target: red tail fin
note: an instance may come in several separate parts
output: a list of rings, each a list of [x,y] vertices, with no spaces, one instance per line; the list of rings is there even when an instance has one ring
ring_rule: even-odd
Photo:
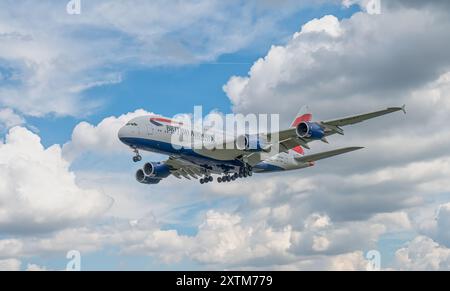
[[[303,106],[300,110],[293,122],[292,121],[291,127],[296,127],[299,123],[304,122],[308,122],[312,120],[312,113],[309,112],[309,108],[307,106]]]

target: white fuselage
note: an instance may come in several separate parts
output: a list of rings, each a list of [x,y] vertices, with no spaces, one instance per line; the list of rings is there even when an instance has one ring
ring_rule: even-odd
[[[177,157],[207,168],[213,173],[237,172],[242,163],[235,158],[239,150],[234,147],[226,143],[228,137],[226,133],[202,133],[171,119],[158,116],[142,116],[129,121],[125,126],[121,128],[118,134],[119,138],[122,142],[135,149],[154,152]],[[254,172],[270,172],[300,169],[312,166],[312,163],[306,163],[296,162],[295,156],[302,156],[293,150],[289,150],[288,152],[284,152],[262,158],[260,162],[254,166]],[[216,145],[224,145],[220,148]]]

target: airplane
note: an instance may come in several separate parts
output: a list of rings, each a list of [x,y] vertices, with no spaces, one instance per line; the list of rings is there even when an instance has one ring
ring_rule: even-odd
[[[362,149],[364,147],[347,147],[305,156],[304,149],[310,149],[309,143],[317,140],[328,143],[327,137],[334,134],[344,135],[343,126],[352,125],[370,119],[402,110],[406,115],[405,104],[401,107],[391,107],[381,110],[331,120],[319,121],[312,121],[312,115],[305,106],[297,115],[289,128],[275,133],[266,133],[266,140],[261,139],[261,135],[247,135],[236,137],[234,141],[236,147],[231,149],[220,147],[211,147],[211,143],[222,143],[200,132],[195,132],[190,128],[186,128],[182,123],[172,119],[156,115],[140,116],[129,121],[118,131],[118,137],[120,141],[131,148],[135,154],[132,161],[141,162],[140,150],[158,153],[169,156],[168,160],[161,162],[149,162],[136,172],[135,177],[137,181],[143,184],[158,184],[164,179],[172,175],[179,179],[199,179],[201,184],[213,182],[213,175],[219,175],[216,182],[224,183],[251,176],[255,173],[266,173],[297,170],[314,166],[317,161],[354,151]],[[200,148],[181,146],[173,143],[173,137],[177,135],[187,134],[209,145]],[[274,154],[267,157],[268,150],[276,144],[279,150]],[[256,139],[256,146],[250,148],[250,141]],[[269,142],[271,136],[279,137]]]

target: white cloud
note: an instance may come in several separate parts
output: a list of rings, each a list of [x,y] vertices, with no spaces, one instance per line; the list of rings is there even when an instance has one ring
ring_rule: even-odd
[[[25,123],[25,119],[19,115],[15,113],[12,109],[8,108],[3,108],[5,109],[0,109],[0,132],[6,129],[12,128],[12,127],[24,124]]]
[[[342,254],[356,250],[362,250],[371,247],[377,240],[380,235],[384,233],[386,229],[382,224],[359,222],[354,222],[338,223],[332,224],[327,216],[312,214],[305,223],[304,229],[294,231],[291,238],[291,245],[290,250],[294,253],[300,255],[323,254],[332,254],[337,255]]]
[[[450,227],[450,203],[447,203],[439,206],[436,222],[436,225],[437,229],[436,238],[439,242],[443,243],[445,246],[450,247],[450,235],[449,231]]]
[[[20,261],[16,259],[7,259],[3,260],[0,260],[0,271],[20,271],[21,267],[21,261]]]
[[[79,123],[73,130],[71,140],[63,146],[63,154],[66,159],[71,160],[87,152],[106,153],[117,153],[124,152],[128,148],[122,143],[121,143],[117,136],[119,129],[132,119],[140,116],[153,114],[142,109],[137,110],[117,117],[113,116],[103,119],[98,125],[94,125],[84,122]]]
[[[18,239],[4,239],[0,240],[0,258],[8,258],[18,256],[22,254],[23,248],[24,246],[22,241]]]
[[[305,228],[309,229],[318,230],[325,228],[331,225],[330,218],[326,215],[322,215],[315,213],[314,213],[310,215],[305,222]]]
[[[338,19],[331,15],[327,15],[320,19],[315,19],[311,20],[304,25],[299,33],[294,33],[294,38],[300,37],[305,34],[312,33],[321,33],[323,32],[333,37],[339,37],[343,33]]]
[[[285,1],[281,5],[266,1],[198,1],[191,2],[134,0],[129,2],[98,0],[84,1],[81,15],[67,15],[66,10],[67,1],[50,0],[37,2],[26,0],[12,4],[5,2],[0,5],[0,79],[2,83],[0,90],[0,105],[12,108],[26,115],[41,116],[51,113],[59,115],[86,115],[100,105],[103,101],[89,99],[83,94],[90,88],[121,82],[123,72],[129,69],[155,66],[193,64],[213,60],[221,55],[257,44],[264,40],[275,38],[278,31],[278,21],[294,13],[304,6],[312,5],[306,1]]]
[[[441,246],[430,238],[423,236],[419,236],[409,242],[407,246],[398,250],[395,255],[396,261],[400,269],[407,270],[450,270],[450,249]]]
[[[417,227],[421,233],[430,237],[435,241],[443,246],[450,247],[450,236],[449,232],[450,222],[450,203],[445,203],[432,208],[426,212],[427,211],[422,211],[426,213],[416,220]]]
[[[0,174],[2,178],[0,185],[0,229],[4,232],[36,232],[53,230],[72,224],[77,224],[98,216],[110,207],[111,199],[95,190],[82,189],[76,185],[74,173],[69,171],[69,165],[61,156],[61,148],[57,145],[45,149],[40,142],[40,138],[23,127],[14,127],[8,134],[4,143],[0,143]]]
[[[282,120],[286,125],[302,105],[308,104],[318,118],[332,118],[386,106],[407,104],[410,112],[418,112],[408,117],[418,121],[422,119],[420,128],[434,119],[434,114],[444,112],[445,108],[436,108],[436,103],[447,104],[448,98],[436,98],[429,95],[416,99],[412,92],[428,88],[426,86],[437,80],[450,69],[449,55],[450,43],[445,36],[450,24],[443,11],[430,7],[424,10],[412,9],[388,9],[380,15],[370,15],[358,12],[349,19],[340,20],[330,15],[307,22],[297,34],[285,45],[272,46],[267,55],[254,63],[247,76],[233,76],[223,88],[233,105],[234,111],[242,113],[253,112],[280,112]],[[448,89],[442,86],[438,86],[441,95],[448,96]],[[274,104],[273,100],[284,100]],[[431,57],[424,60],[423,55]],[[388,123],[380,121],[379,125]],[[417,67],[422,67],[418,73]],[[348,104],[352,104],[351,111]]]
[[[403,1],[389,1],[382,9],[382,15],[355,14],[349,19],[339,20],[332,15],[310,21],[285,45],[272,46],[266,56],[255,62],[247,76],[233,76],[223,88],[237,112],[272,112],[281,113],[281,119],[286,126],[302,104],[309,104],[318,119],[328,119],[387,106],[396,106],[406,103],[409,114],[405,117],[398,114],[384,117],[358,126],[346,128],[346,137],[332,137],[333,147],[353,145],[367,146],[363,153],[357,153],[344,161],[338,158],[319,163],[315,168],[304,171],[306,178],[293,173],[280,178],[272,176],[240,189],[244,194],[260,198],[257,203],[248,203],[252,209],[269,205],[275,209],[282,205],[289,205],[289,217],[283,221],[293,226],[291,249],[297,254],[320,253],[339,255],[373,246],[381,234],[425,232],[443,247],[448,245],[448,218],[446,204],[442,205],[435,216],[422,214],[437,200],[446,200],[450,186],[448,182],[450,130],[441,124],[448,124],[450,57],[450,43],[446,37],[450,24],[446,16],[449,6],[443,2]],[[312,227],[318,218],[331,224],[320,229]],[[326,150],[330,146],[314,143],[314,150]],[[445,250],[436,252],[437,261],[441,255],[445,263]],[[227,184],[219,193],[233,190]],[[350,1],[364,6],[370,1]],[[412,268],[426,268],[427,264],[416,264]],[[299,191],[302,185],[308,185],[308,191]],[[264,190],[256,191],[247,188],[257,189],[264,186]],[[308,221],[303,227],[298,221]]]
[[[387,232],[406,231],[412,230],[412,226],[409,218],[407,213],[404,211],[398,211],[400,212],[384,213],[380,213],[373,216],[370,220],[370,221],[384,225],[387,228]]]
[[[338,21],[333,15],[307,23],[285,46],[274,46],[265,58],[255,63],[248,77],[232,77],[225,88],[237,111],[248,112],[273,110],[282,112],[286,123],[298,111],[293,104],[312,102],[316,112],[326,118],[389,105],[408,104],[410,113],[405,121],[403,116],[390,116],[348,131],[343,143],[367,144],[370,135],[370,147],[362,154],[356,152],[352,159],[338,158],[318,163],[317,167],[299,172],[260,176],[233,184],[210,184],[200,188],[198,184],[169,178],[163,186],[148,187],[134,183],[131,173],[81,171],[74,174],[68,171],[68,163],[61,159],[60,146],[44,149],[36,136],[23,129],[17,129],[17,136],[0,145],[0,155],[8,144],[14,143],[4,155],[15,161],[33,161],[32,167],[1,158],[9,166],[0,169],[8,173],[20,166],[14,177],[28,176],[35,172],[40,173],[35,180],[5,179],[17,183],[18,187],[0,183],[0,197],[9,203],[5,211],[0,206],[0,218],[20,216],[10,214],[11,209],[20,209],[34,221],[44,221],[50,229],[60,229],[46,236],[0,239],[0,258],[5,259],[77,249],[83,252],[94,252],[109,246],[117,247],[124,254],[146,255],[170,264],[186,259],[214,269],[237,268],[364,270],[368,267],[362,251],[376,247],[382,234],[422,231],[429,237],[419,236],[396,252],[397,267],[404,269],[449,269],[448,235],[449,207],[443,202],[435,216],[420,214],[449,190],[450,161],[448,155],[450,131],[441,125],[448,123],[450,83],[446,39],[448,20],[441,12],[428,5],[424,11],[417,11],[414,6],[407,9],[386,11],[380,16],[370,16],[360,13],[347,20]],[[30,211],[28,205],[15,196],[11,199],[3,194],[31,189],[44,189],[45,194],[52,193],[55,186],[59,193],[72,189],[82,201],[82,210],[89,199],[93,205],[103,205],[100,191],[106,189],[121,205],[107,214],[121,217],[106,225],[95,224],[73,228],[66,227],[84,218],[96,217],[102,212],[94,207],[96,216],[87,214],[76,208],[60,214],[67,206],[57,194],[55,209],[49,209],[40,199],[31,201],[41,209]],[[63,148],[63,158],[70,160],[89,152],[118,153],[127,149],[117,139],[117,129],[130,118],[146,113],[139,111],[118,117],[107,118],[97,125],[81,123],[74,130],[72,138]],[[138,23],[118,22],[118,30],[142,32]],[[167,225],[196,228],[195,234],[185,235]],[[65,176],[70,186],[37,184],[41,180],[56,183],[61,181],[59,175]],[[147,211],[156,214],[124,225],[120,219],[134,219],[144,216]],[[215,199],[226,200],[225,204],[208,211]],[[60,221],[70,221],[56,228],[49,214]],[[185,215],[193,209],[197,213],[186,219]],[[441,40],[441,47],[436,46],[436,39]]]
[[[368,262],[365,259],[362,251],[356,251],[352,252],[333,256],[318,256],[307,259],[301,260],[295,264],[291,268],[294,270],[319,270],[342,271],[351,271],[366,270]]]
[[[276,254],[283,255],[289,246],[290,226],[280,230],[276,230],[261,224],[254,224],[250,225],[242,224],[239,216],[226,213],[220,213],[213,211],[209,211],[206,215],[205,222],[199,228],[199,232],[195,238],[197,248],[192,252],[192,257],[200,262],[214,264],[244,264],[249,261],[267,258]]]

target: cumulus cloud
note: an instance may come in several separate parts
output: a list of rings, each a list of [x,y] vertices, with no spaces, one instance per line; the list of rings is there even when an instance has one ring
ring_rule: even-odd
[[[35,232],[48,231],[79,223],[98,216],[110,207],[111,203],[110,198],[96,190],[81,189],[75,182],[75,174],[69,170],[69,164],[61,157],[61,148],[57,145],[45,149],[41,144],[39,136],[21,127],[14,127],[8,134],[4,143],[0,143],[0,174],[2,178],[0,185],[0,229],[4,232]]]
[[[449,231],[450,227],[450,203],[446,203],[446,204],[441,205],[438,210],[438,213],[436,221],[436,239],[443,244],[448,247],[450,247],[450,235]]]
[[[119,129],[132,119],[140,116],[154,114],[141,109],[136,110],[136,111],[121,115],[120,117],[111,116],[102,120],[98,125],[94,125],[84,122],[79,123],[74,129],[72,133],[71,140],[63,145],[63,154],[66,159],[71,160],[85,153],[91,152],[102,153],[116,153],[125,151],[127,148],[119,141],[117,136]]]
[[[310,21],[285,46],[273,46],[265,57],[255,62],[247,77],[234,77],[223,87],[234,106],[234,110],[240,112],[263,112],[274,111],[283,113],[284,118],[291,118],[298,109],[293,104],[299,105],[309,103],[311,107],[327,118],[342,114],[348,114],[348,104],[352,104],[352,110],[365,110],[387,104],[400,105],[409,98],[410,90],[417,89],[438,78],[449,67],[447,51],[450,43],[436,39],[442,40],[450,23],[445,20],[445,13],[438,10],[421,11],[412,9],[390,11],[376,16],[358,13],[349,19],[338,21],[333,15]],[[269,101],[280,97],[284,101],[274,104]],[[407,104],[411,107],[420,104]],[[423,70],[414,70],[420,66]],[[424,55],[430,57],[423,60]]]
[[[370,249],[378,239],[381,234],[385,232],[385,226],[380,224],[360,222],[342,223],[333,224],[329,222],[329,218],[325,215],[312,214],[305,222],[305,227],[301,230],[294,232],[291,241],[291,251],[299,255],[324,254],[322,253],[337,255],[347,253],[356,250]]]
[[[97,251],[109,246],[119,247],[121,255],[146,255],[157,259],[166,264],[172,264],[187,259],[209,267],[211,269],[255,269],[259,268],[272,269],[323,269],[344,270],[365,269],[367,262],[363,256],[362,251],[343,252],[334,254],[323,251],[312,254],[306,254],[298,255],[290,252],[292,228],[288,226],[280,229],[273,228],[264,222],[243,221],[241,216],[224,212],[208,211],[203,218],[195,235],[182,235],[172,229],[163,229],[160,223],[151,215],[141,219],[119,224],[67,229],[59,231],[44,238],[32,238],[28,237],[13,241],[0,241],[0,245],[13,246],[18,250],[13,254],[18,257],[26,257],[37,253],[42,256],[48,254],[60,254],[74,248],[85,254]],[[30,265],[32,269],[41,269],[37,266]],[[319,229],[322,222],[318,221]]]
[[[282,5],[276,5],[270,1],[195,1],[191,2],[134,0],[129,2],[97,0],[84,1],[81,15],[67,15],[66,10],[67,1],[48,0],[39,2],[24,0],[13,4],[3,2],[0,7],[0,81],[2,85],[0,89],[0,106],[7,106],[27,115],[42,116],[51,113],[59,115],[86,115],[101,104],[100,100],[87,99],[84,94],[87,89],[121,82],[124,69],[171,65],[195,64],[206,61],[211,61],[221,55],[254,45],[263,39],[273,39],[278,30],[277,25],[278,21],[290,15],[308,3],[304,1],[284,1]]]
[[[441,246],[430,238],[423,236],[419,236],[415,238],[404,247],[398,250],[395,255],[396,261],[400,269],[407,270],[450,270],[450,249]]]
[[[422,214],[435,206],[433,199],[444,199],[441,194],[449,191],[448,176],[450,131],[443,124],[448,123],[450,66],[449,58],[450,44],[446,35],[450,25],[447,16],[449,8],[445,1],[383,1],[382,14],[355,13],[351,18],[341,20],[329,15],[306,23],[287,44],[272,46],[267,55],[254,63],[247,76],[232,76],[224,88],[236,112],[272,112],[281,113],[281,120],[286,126],[301,105],[309,104],[317,119],[328,119],[389,106],[396,106],[406,103],[409,112],[408,116],[391,115],[366,123],[362,126],[346,127],[346,136],[330,138],[334,147],[353,145],[367,146],[364,152],[353,154],[354,158],[343,161],[338,158],[321,162],[302,177],[292,173],[279,179],[273,176],[260,181],[265,188],[257,193],[244,190],[251,197],[260,197],[258,205],[250,198],[248,206],[257,208],[267,204],[275,208],[286,205],[290,208],[283,221],[293,224],[292,248],[300,254],[308,250],[312,252],[331,251],[335,242],[339,240],[340,229],[351,230],[354,238],[364,238],[358,246],[363,249],[379,239],[381,233],[414,232],[425,233],[442,246],[448,246],[447,206],[442,204],[435,216]],[[323,217],[328,217],[332,224],[322,229],[313,231],[298,221],[308,221],[313,213],[319,213]],[[344,5],[359,4],[363,8],[371,1],[344,1]],[[316,150],[329,149],[329,145],[313,144]],[[309,185],[307,191],[295,191],[305,184]],[[351,250],[340,249],[338,253]],[[424,131],[428,132],[424,141]],[[219,193],[227,193],[226,188]]]
[[[256,62],[247,76],[234,76],[224,87],[237,112],[280,112],[284,123],[288,123],[298,109],[292,104],[308,103],[324,119],[407,102],[411,114],[405,119],[401,115],[388,116],[354,129],[346,129],[347,136],[338,138],[345,144],[366,145],[370,134],[369,148],[363,153],[354,153],[353,159],[337,158],[319,162],[315,168],[278,175],[256,176],[244,183],[199,185],[184,181],[166,180],[164,186],[148,188],[137,184],[131,189],[132,178],[125,180],[129,173],[76,173],[87,180],[83,184],[95,189],[114,189],[122,194],[120,202],[133,210],[115,210],[121,218],[140,217],[150,208],[162,222],[151,215],[125,224],[116,223],[73,228],[56,227],[48,216],[67,222],[102,214],[95,206],[91,212],[83,203],[106,205],[97,190],[86,190],[75,182],[66,162],[62,161],[60,146],[44,149],[35,135],[19,128],[17,138],[10,137],[0,147],[1,154],[9,143],[22,150],[13,159],[37,161],[47,151],[54,166],[21,166],[15,176],[27,176],[37,171],[39,176],[15,187],[5,183],[0,188],[0,194],[44,187],[36,183],[39,177],[53,183],[59,183],[61,174],[70,186],[47,185],[44,193],[51,193],[55,186],[61,193],[69,189],[82,198],[82,209],[61,213],[66,206],[57,195],[55,209],[44,208],[40,201],[33,203],[46,211],[32,210],[16,196],[1,196],[9,207],[0,211],[0,218],[18,216],[10,214],[12,204],[19,205],[30,221],[43,221],[47,228],[59,230],[45,237],[0,239],[0,258],[6,260],[17,257],[66,251],[73,248],[92,253],[108,246],[118,247],[122,254],[144,254],[170,264],[187,259],[209,268],[365,270],[368,264],[364,252],[378,245],[383,234],[424,232],[395,253],[396,267],[403,269],[449,269],[448,243],[449,207],[445,202],[434,213],[435,205],[449,189],[450,160],[448,154],[450,132],[444,125],[448,120],[450,78],[447,31],[449,23],[441,4],[409,4],[405,1],[396,1],[379,15],[356,14],[349,19],[340,21],[332,15],[310,21],[285,45],[273,46],[266,56]],[[116,153],[127,149],[117,141],[117,129],[130,118],[147,112],[138,111],[118,117],[110,117],[96,125],[81,123],[75,128],[71,140],[62,149],[64,159],[72,160],[88,152]],[[196,229],[193,235],[182,234],[169,225],[178,224]],[[226,201],[224,209],[211,209],[211,200]],[[191,221],[181,221],[192,208],[199,212]],[[1,169],[10,177],[16,163],[11,162]],[[138,29],[139,25],[130,28],[127,23],[119,23],[123,30]],[[176,220],[165,213],[177,212]],[[5,157],[14,153],[11,146]],[[123,196],[140,197],[134,201]],[[425,208],[432,215],[422,215]],[[176,191],[182,182],[183,192]],[[325,145],[313,144],[319,149]]]
[[[446,247],[450,247],[450,237],[448,232],[450,225],[450,203],[446,203],[436,206],[438,207],[431,207],[417,222],[419,231],[424,235],[431,237],[435,241],[440,244]]]
[[[156,224],[125,229],[112,240],[122,244],[124,252],[141,253],[158,257],[168,263],[188,258],[213,267],[295,269],[367,269],[364,251],[375,247],[383,233],[414,232],[417,216],[411,222],[410,215],[422,209],[431,198],[449,190],[448,173],[450,163],[447,152],[449,131],[439,125],[447,120],[450,81],[446,51],[440,49],[449,45],[443,36],[446,29],[434,26],[439,21],[444,28],[448,24],[441,11],[433,6],[426,6],[426,19],[415,20],[424,13],[413,6],[406,9],[391,9],[378,16],[358,13],[349,19],[340,21],[332,15],[313,20],[305,25],[285,46],[273,46],[266,57],[257,61],[247,76],[234,76],[224,88],[238,113],[277,111],[282,113],[282,121],[287,123],[298,110],[291,104],[311,103],[321,119],[325,119],[407,102],[411,114],[405,119],[399,115],[385,117],[371,123],[366,123],[363,129],[349,129],[343,142],[365,145],[369,133],[371,138],[369,149],[352,160],[332,159],[318,163],[317,167],[300,172],[255,177],[240,184],[208,185],[203,188],[209,197],[246,198],[237,203],[235,212],[208,211],[194,236],[180,235],[176,230],[163,230]],[[105,149],[112,152],[119,150],[116,137],[106,129],[117,122],[120,117],[108,119],[96,126],[82,124],[75,130],[72,140],[64,148],[64,152],[75,156],[98,147],[99,141],[87,142],[84,135],[89,132],[113,138]],[[434,226],[434,240],[445,246],[446,207],[442,206]],[[426,264],[412,264],[412,250],[403,248],[396,253],[413,267],[425,268]],[[421,63],[422,55],[433,56],[425,65]],[[445,257],[444,247],[439,246],[437,256]],[[427,72],[416,72],[415,67],[422,67]],[[403,48],[411,48],[406,53],[398,48],[399,44]],[[275,104],[271,102],[275,97],[283,101]],[[398,147],[399,143],[414,146]],[[429,138],[423,139],[424,130]],[[324,145],[313,144],[320,149]],[[348,103],[353,105],[350,113]]]
[[[26,122],[24,118],[14,112],[12,109],[8,108],[3,108],[5,109],[0,109],[0,132],[16,126],[24,124]]]
[[[0,241],[0,258],[7,258],[14,257],[18,256],[22,254],[23,248],[24,246],[22,241],[18,239],[3,239],[1,240]]]

